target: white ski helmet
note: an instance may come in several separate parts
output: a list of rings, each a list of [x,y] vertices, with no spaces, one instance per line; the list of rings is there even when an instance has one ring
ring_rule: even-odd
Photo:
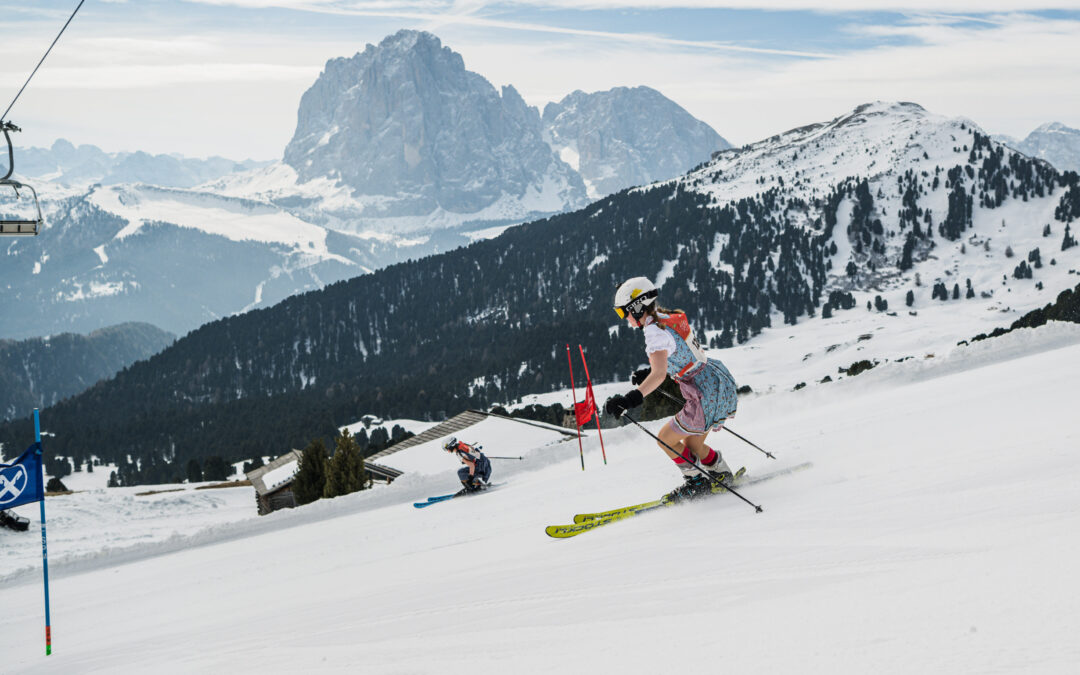
[[[628,314],[639,320],[644,316],[647,306],[654,304],[659,292],[650,280],[644,277],[635,277],[624,282],[616,291],[614,302],[614,309],[620,318],[625,318]]]

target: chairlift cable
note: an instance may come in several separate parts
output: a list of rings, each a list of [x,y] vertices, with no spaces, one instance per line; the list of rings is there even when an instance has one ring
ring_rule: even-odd
[[[52,43],[31,73],[27,80],[17,94],[2,116],[0,114],[0,122],[5,119],[13,106],[30,81],[60,38],[83,4],[86,0],[80,0],[77,6]]]

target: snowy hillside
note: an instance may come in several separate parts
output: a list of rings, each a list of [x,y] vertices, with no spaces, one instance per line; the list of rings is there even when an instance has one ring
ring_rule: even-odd
[[[938,284],[952,295],[958,286],[962,298],[975,297],[982,310],[1021,313],[1051,300],[1059,290],[1071,286],[1078,263],[1077,249],[1062,251],[1066,224],[1071,220],[1055,180],[1043,183],[1046,164],[1025,165],[1026,157],[989,139],[970,121],[933,115],[914,103],[868,103],[830,122],[802,127],[740,149],[724,151],[713,162],[677,181],[679,185],[704,195],[719,206],[749,199],[768,203],[767,208],[786,222],[826,236],[825,290],[851,291],[862,305],[879,294],[893,312],[915,311],[931,302]],[[737,237],[718,234],[709,255],[711,265],[739,279],[748,271],[730,264]],[[1018,285],[1017,266],[1038,265],[1038,279]],[[764,275],[779,287],[791,282],[771,273],[771,265]],[[660,277],[671,276],[676,266],[670,265]],[[910,290],[915,306],[905,303]],[[784,254],[775,257],[782,265]]]
[[[181,335],[211,320],[276,303],[292,295],[362,274],[415,253],[409,246],[417,244],[390,236],[375,238],[350,235],[302,219],[266,201],[218,194],[200,189],[166,188],[144,184],[96,185],[85,191],[48,183],[38,183],[47,225],[38,237],[11,239],[0,248],[0,287],[11,302],[0,308],[0,338],[23,338],[66,331],[85,332],[126,321],[143,321]]]
[[[568,523],[574,514],[652,499],[678,483],[678,473],[644,435],[633,426],[604,432],[609,464],[603,466],[595,434],[586,439],[586,472],[580,469],[577,445],[522,436],[513,422],[464,434],[493,454],[523,454],[526,461],[496,463],[496,492],[416,510],[411,501],[456,489],[455,463],[434,448],[415,448],[401,457],[413,471],[390,486],[257,519],[250,488],[135,497],[124,490],[94,491],[48,500],[54,656],[44,657],[37,536],[0,531],[8,573],[0,575],[7,611],[0,620],[6,667],[16,672],[300,672],[449,673],[552,671],[645,673],[696,670],[719,653],[726,668],[737,672],[1065,673],[1080,657],[1072,636],[1080,607],[1074,574],[1080,552],[1063,534],[1080,527],[1080,469],[1071,454],[1080,434],[1060,422],[1068,413],[1080,361],[1080,326],[1052,324],[881,366],[827,385],[746,396],[731,427],[778,454],[774,462],[725,433],[712,438],[731,463],[747,465],[751,475],[811,460],[813,469],[746,489],[744,494],[765,507],[760,516],[730,495],[645,515],[562,542],[544,536],[544,525]],[[804,347],[775,328],[759,347],[717,351],[740,380],[776,381]],[[884,330],[868,343],[897,356],[909,347]],[[789,329],[807,343],[826,345],[831,339],[810,323]],[[459,632],[447,626],[467,626],[474,649],[463,649]],[[36,527],[36,506],[19,509]]]

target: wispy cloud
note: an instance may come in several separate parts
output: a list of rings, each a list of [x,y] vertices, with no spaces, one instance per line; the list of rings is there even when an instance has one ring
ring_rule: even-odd
[[[345,16],[382,18],[429,22],[433,28],[457,25],[546,34],[568,35],[642,44],[664,45],[706,50],[727,51],[807,58],[830,58],[832,54],[824,52],[757,47],[722,41],[687,40],[649,33],[589,30],[542,23],[507,20],[482,16],[478,13],[491,6],[487,3],[477,2],[446,4],[438,4],[446,11],[409,11],[405,9],[384,9],[385,3],[294,2],[290,0],[271,2],[264,0],[189,0],[195,2],[215,4],[239,4],[249,6],[260,3],[270,6]],[[403,7],[412,6],[402,2]]]
[[[562,0],[496,4],[479,0],[344,2],[336,0],[189,0],[168,5],[173,13],[154,22],[131,17],[142,5],[134,3],[90,15],[65,38],[14,111],[27,131],[102,144],[115,140],[114,148],[262,157],[279,156],[295,124],[297,103],[329,58],[351,55],[401,28],[430,30],[465,58],[466,66],[497,85],[513,84],[530,104],[542,106],[575,90],[596,91],[618,86],[648,85],[661,91],[734,142],[749,142],[798,125],[832,118],[867,100],[912,100],[942,114],[970,116],[989,130],[1022,135],[1044,121],[1056,120],[1080,127],[1080,95],[1071,84],[1080,80],[1080,14],[1041,16],[1030,12],[967,13],[975,3],[944,0],[925,10],[900,13],[816,13],[750,12],[747,31],[728,27],[733,14],[704,10],[671,15],[663,10],[602,14],[560,11]],[[35,18],[31,21],[47,42],[14,27],[0,46],[0,88],[19,86],[57,28]],[[842,2],[790,3],[801,8],[839,10]],[[637,1],[597,2],[603,8],[635,7]],[[799,21],[815,22],[800,31]],[[705,5],[743,6],[738,2]]]
[[[864,0],[575,0],[502,0],[495,2],[480,0],[469,0],[460,3],[436,0],[377,0],[373,1],[327,0],[185,0],[194,3],[252,8],[282,8],[306,11],[344,10],[349,11],[395,11],[421,8],[432,11],[448,11],[466,6],[472,11],[510,7],[573,10],[617,10],[630,9],[645,10],[668,9],[729,9],[775,11],[867,12],[898,12],[915,11],[975,13],[1078,9],[1076,0],[878,0],[870,4]]]

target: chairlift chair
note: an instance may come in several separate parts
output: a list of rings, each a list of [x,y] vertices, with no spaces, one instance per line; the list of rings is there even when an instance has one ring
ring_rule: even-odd
[[[32,186],[22,183],[11,178],[14,167],[13,146],[9,135],[9,131],[21,131],[21,129],[8,121],[0,121],[0,127],[7,142],[9,159],[9,168],[7,172],[0,180],[0,186],[9,186],[14,190],[16,197],[19,197],[19,188],[27,188],[32,196],[37,216],[36,220],[0,218],[0,236],[7,235],[18,236],[22,235],[31,236],[39,234],[40,229],[45,225],[36,191]]]

